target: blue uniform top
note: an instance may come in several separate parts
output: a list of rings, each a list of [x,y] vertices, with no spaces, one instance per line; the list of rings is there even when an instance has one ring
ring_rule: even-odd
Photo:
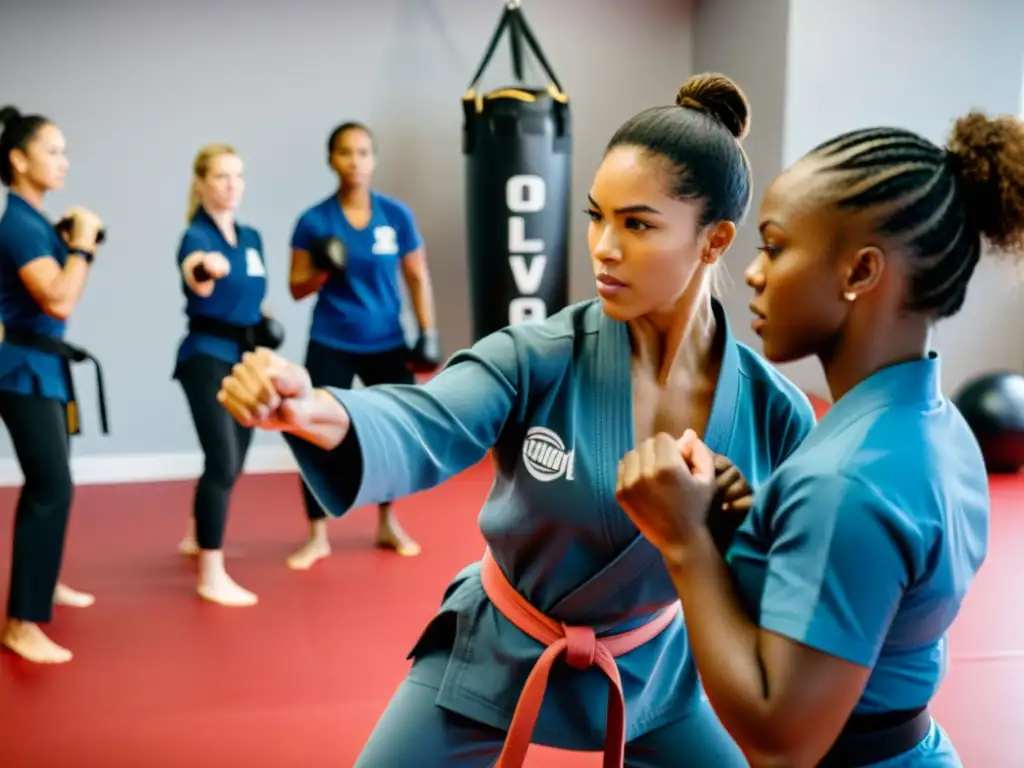
[[[347,264],[343,275],[331,274],[319,293],[313,313],[310,339],[330,348],[367,354],[389,351],[405,345],[405,335],[401,323],[402,300],[398,280],[399,261],[420,248],[423,241],[412,212],[405,204],[387,195],[371,192],[372,217],[366,228],[356,229],[349,222],[336,195],[332,195],[305,211],[296,222],[291,242],[292,248],[308,252],[317,239],[334,236],[343,242],[347,252]]]
[[[435,486],[482,459],[491,447],[496,479],[478,520],[498,564],[518,591],[543,613],[569,624],[594,626],[599,635],[627,631],[679,599],[659,552],[640,534],[615,500],[618,461],[635,445],[628,326],[605,315],[596,300],[568,307],[544,321],[507,327],[454,356],[437,376],[422,386],[389,385],[350,391],[330,389],[349,412],[356,440],[349,450],[364,466],[357,493],[345,494],[345,477],[359,471],[343,459],[346,444],[330,454],[292,437],[287,438],[307,484],[330,515],[339,515],[359,505],[401,497]],[[507,729],[522,687],[543,648],[500,615],[484,595],[477,562],[458,574],[446,593],[435,624],[456,618],[453,643],[438,649],[431,638],[445,633],[424,633],[413,654],[442,652],[447,661],[437,704],[484,724]],[[815,417],[805,396],[754,352],[733,338],[720,305],[714,302],[725,351],[705,437],[711,450],[728,455],[754,486],[765,480],[810,430]],[[627,709],[627,738],[631,739],[686,716],[699,702],[700,692],[683,621],[679,618],[650,643],[618,659]],[[601,749],[606,722],[607,678],[597,669],[578,671],[561,662],[553,669],[534,741],[569,749]]]
[[[927,359],[895,365],[875,373],[840,399],[770,480],[757,490],[753,511],[739,529],[727,557],[745,608],[766,629],[873,671],[854,713],[867,714],[914,709],[928,704],[945,674],[946,633],[987,553],[989,522],[988,478],[978,444],[958,410],[940,392],[939,360],[934,354]]]
[[[44,215],[14,192],[8,192],[6,208],[0,220],[0,319],[6,328],[63,339],[67,323],[47,314],[29,292],[19,274],[20,269],[40,257],[52,257],[63,269],[68,257],[68,248]],[[24,395],[37,394],[64,402],[69,398],[63,361],[58,356],[36,350],[0,342],[0,390]]]
[[[182,236],[177,255],[179,270],[185,258],[195,251],[218,252],[225,256],[230,264],[230,274],[215,282],[213,291],[209,297],[201,297],[188,288],[183,277],[181,283],[186,300],[185,316],[202,316],[239,326],[252,326],[259,322],[262,316],[261,307],[266,294],[267,276],[261,236],[256,229],[239,223],[235,225],[237,245],[231,246],[205,209],[200,207]],[[203,354],[233,365],[241,359],[242,349],[238,343],[229,339],[189,332],[179,346],[177,357],[178,364],[194,354]]]

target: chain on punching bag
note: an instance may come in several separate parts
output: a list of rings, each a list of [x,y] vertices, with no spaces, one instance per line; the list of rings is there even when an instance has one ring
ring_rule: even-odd
[[[568,100],[525,19],[518,2],[508,2],[481,63],[463,99],[468,262],[474,341],[511,324],[542,319],[568,305],[569,210],[571,187],[571,127]],[[514,74],[520,85],[478,94],[476,88],[506,30],[509,34]],[[551,83],[545,88],[524,87],[522,50],[524,41],[538,59]]]

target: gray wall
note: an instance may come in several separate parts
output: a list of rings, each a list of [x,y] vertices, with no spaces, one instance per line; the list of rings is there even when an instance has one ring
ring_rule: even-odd
[[[286,10],[278,3],[237,0],[186,0],[166,5],[105,0],[75,4],[38,0],[5,6],[0,31],[0,99],[50,115],[66,132],[72,166],[66,188],[47,204],[54,213],[79,201],[99,212],[110,226],[109,244],[98,259],[86,294],[69,327],[69,339],[86,345],[104,361],[114,434],[97,435],[92,375],[84,368],[77,374],[87,433],[75,444],[75,455],[179,452],[197,449],[183,397],[170,376],[183,322],[174,254],[181,230],[192,156],[208,140],[233,142],[247,161],[248,192],[239,216],[262,230],[271,272],[270,299],[290,332],[285,354],[302,359],[311,301],[296,305],[287,293],[287,247],[291,226],[301,209],[331,192],[333,179],[326,167],[324,145],[330,127],[349,117],[367,121],[378,134],[381,156],[376,186],[411,203],[425,235],[435,286],[440,326],[448,352],[470,341],[465,265],[460,101],[499,16],[501,3],[476,0],[379,0],[375,3],[299,0]],[[574,104],[575,142],[572,286],[575,299],[594,293],[585,240],[585,195],[605,142],[624,119],[641,108],[670,101],[692,68],[689,3],[681,0],[547,0],[526,5],[527,17]],[[503,48],[482,84],[485,89],[511,83],[508,50]],[[279,438],[264,434],[256,439],[265,445]],[[7,439],[2,439],[0,453],[11,456]]]
[[[752,102],[753,128],[746,144],[755,172],[755,202],[752,216],[727,259],[736,285],[723,299],[740,337],[759,347],[747,324],[750,292],[742,282],[742,272],[755,250],[756,201],[771,175],[829,136],[859,126],[888,123],[917,130],[936,141],[943,141],[955,117],[975,107],[996,113],[1021,114],[1024,84],[1024,4],[1019,0],[979,0],[971,4],[952,0],[857,0],[708,0],[699,4],[694,21],[695,69],[722,69],[742,83]],[[958,316],[939,325],[935,341],[942,354],[944,386],[948,392],[979,370],[1024,364],[1024,300],[1013,267],[993,261],[981,265],[964,308]],[[782,368],[793,380],[808,391],[828,395],[818,362],[808,360]]]
[[[302,356],[311,301],[297,305],[287,296],[287,241],[296,213],[332,189],[322,147],[329,128],[346,117],[367,120],[378,132],[382,155],[376,185],[410,202],[424,229],[434,278],[440,326],[449,351],[470,341],[466,283],[459,101],[498,17],[500,4],[471,0],[380,0],[372,4],[301,0],[286,11],[268,2],[186,0],[168,6],[101,0],[75,5],[40,0],[5,7],[0,33],[0,97],[22,107],[50,114],[67,132],[73,168],[66,189],[49,202],[53,213],[78,201],[102,213],[112,232],[69,333],[105,361],[115,434],[105,439],[96,434],[92,379],[86,370],[78,375],[88,433],[74,447],[77,455],[179,452],[197,448],[182,396],[169,377],[183,324],[173,252],[180,233],[191,159],[198,146],[215,139],[233,141],[246,158],[249,190],[240,216],[263,231],[271,266],[271,301],[289,329],[288,356]],[[580,210],[605,141],[622,120],[641,108],[672,99],[680,82],[694,71],[719,69],[741,81],[753,104],[754,128],[746,143],[755,171],[755,203],[770,176],[826,135],[876,121],[906,125],[941,140],[952,118],[974,105],[997,112],[1021,112],[1024,6],[1019,0],[902,0],[899,4],[874,0],[705,0],[694,10],[686,0],[548,0],[526,5],[527,14],[575,106],[574,212]],[[947,389],[983,368],[1022,363],[1024,304],[1006,268],[986,264],[961,315],[940,327]],[[742,271],[754,253],[755,235],[748,225],[727,260],[735,284],[724,300],[740,337],[751,342]],[[582,212],[572,223],[572,298],[593,295]],[[823,392],[816,363],[785,368],[800,385]],[[504,49],[483,86],[494,87],[511,81]],[[260,434],[258,442],[271,445],[277,438]],[[37,56],[41,39],[52,54]],[[0,458],[11,455],[3,439]]]

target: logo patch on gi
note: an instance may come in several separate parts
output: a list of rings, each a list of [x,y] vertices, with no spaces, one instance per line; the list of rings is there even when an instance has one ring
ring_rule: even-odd
[[[568,480],[573,480],[574,451],[568,450],[560,437],[553,431],[544,427],[534,426],[527,431],[522,450],[524,465],[529,475],[542,482],[551,482],[564,476]]]

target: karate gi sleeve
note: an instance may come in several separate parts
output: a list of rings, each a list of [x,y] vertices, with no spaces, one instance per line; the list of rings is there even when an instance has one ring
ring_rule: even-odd
[[[284,437],[296,458],[303,480],[328,514],[336,518],[354,507],[393,500],[434,487],[481,460],[493,446],[521,397],[530,373],[515,336],[507,331],[500,331],[481,340],[470,349],[455,354],[441,372],[423,385],[382,385],[356,390],[327,389],[346,408],[351,420],[350,434],[337,449],[328,452],[288,434]]]

